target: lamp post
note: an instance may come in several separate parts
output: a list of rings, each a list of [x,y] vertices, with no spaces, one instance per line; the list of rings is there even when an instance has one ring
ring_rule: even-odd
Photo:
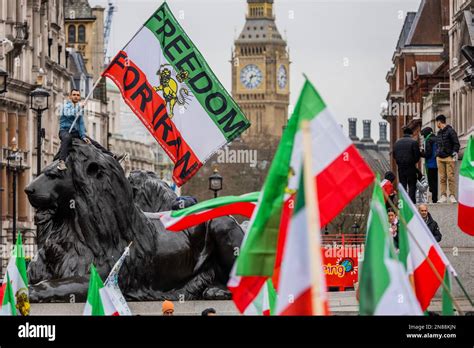
[[[17,205],[17,174],[20,169],[21,171],[22,164],[22,160],[21,151],[18,150],[15,137],[12,141],[13,148],[8,150],[7,165],[8,170],[13,173],[12,192],[13,190],[13,213],[12,211],[13,218],[12,222],[13,236],[13,244],[16,240],[17,226],[17,210],[16,212]]]
[[[43,133],[42,128],[42,113],[49,108],[49,99],[50,93],[44,89],[40,88],[37,88],[30,93],[30,109],[35,111],[37,114],[37,167],[37,176],[39,176],[41,171],[41,157],[42,151],[41,149]]]
[[[219,174],[217,168],[215,168],[212,175],[210,176],[209,177],[209,189],[213,191],[214,193],[214,198],[217,198],[218,194],[217,196],[218,191],[222,190],[223,184],[223,177],[220,175]]]
[[[0,69],[0,94],[6,93],[7,91],[8,79],[9,73],[1,68]]]

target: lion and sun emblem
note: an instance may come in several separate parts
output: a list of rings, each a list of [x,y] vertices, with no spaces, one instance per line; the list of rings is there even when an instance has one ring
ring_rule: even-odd
[[[163,99],[165,100],[170,120],[174,117],[176,104],[185,108],[189,104],[189,100],[192,96],[188,88],[179,86],[182,84],[189,78],[189,73],[184,70],[179,72],[174,79],[170,69],[168,68],[169,64],[161,65],[157,73],[159,77],[159,86],[155,86],[153,87],[156,92],[161,92]]]

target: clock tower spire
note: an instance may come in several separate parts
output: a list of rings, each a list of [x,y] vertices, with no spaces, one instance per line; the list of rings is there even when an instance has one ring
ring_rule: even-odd
[[[247,118],[251,121],[252,125],[242,138],[255,138],[273,136],[280,137],[283,129],[287,122],[289,99],[289,70],[290,62],[286,42],[282,37],[276,26],[273,4],[274,0],[247,0],[248,7],[245,24],[241,33],[234,43],[234,48],[232,56],[232,95],[239,104]]]

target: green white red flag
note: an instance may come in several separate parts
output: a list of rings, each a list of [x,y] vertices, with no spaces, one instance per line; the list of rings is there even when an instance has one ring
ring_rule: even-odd
[[[474,236],[474,137],[471,135],[465,150],[459,173],[458,218],[458,225],[461,230],[469,235]]]
[[[254,211],[260,192],[255,192],[238,196],[230,196],[220,197],[199,203],[184,209],[146,214],[159,217],[164,226],[167,230],[177,232],[219,217],[230,215],[239,215],[250,218]]]
[[[389,231],[389,224],[382,189],[377,179],[374,188],[369,216],[363,260],[360,266],[359,289],[359,310],[361,315],[422,315],[422,311],[409,281],[407,273],[403,264],[399,259],[396,253],[392,236]]]
[[[88,291],[87,300],[84,310],[84,315],[103,316],[119,316],[119,310],[115,306],[111,299],[106,287],[105,287],[94,265],[91,265],[91,269],[89,287]]]
[[[400,223],[399,232],[399,258],[407,270],[409,277],[413,280],[416,296],[420,304],[423,311],[427,309],[431,301],[441,284],[440,279],[444,278],[446,269],[455,276],[456,272],[416,208],[401,184],[398,185],[400,214],[406,223],[406,228],[403,223]],[[434,267],[438,275],[436,275],[432,267]]]
[[[190,179],[209,158],[220,148],[237,137],[251,125],[235,102],[221,84],[197,48],[181,27],[165,1],[151,16],[131,40],[115,57],[102,75],[110,78],[120,90],[125,101],[162,147],[174,163],[173,179],[179,187]]]
[[[286,234],[286,227],[288,223],[291,209],[293,204],[290,198],[292,195],[284,192],[287,186],[291,156],[296,131],[298,123],[298,116],[293,114],[288,123],[284,131],[264,185],[259,201],[258,216],[256,209],[250,221],[249,226],[254,225],[254,220],[258,217],[260,226],[259,229],[264,228],[273,230],[271,234],[281,235]],[[233,266],[227,286],[232,294],[232,298],[236,306],[241,313],[245,313],[251,307],[253,302],[260,294],[264,285],[272,274],[267,275],[247,276],[237,275],[237,267],[241,258],[248,256],[239,254],[237,259]],[[284,245],[278,240],[264,247],[267,252],[274,252],[275,247],[277,250],[276,260],[280,260]],[[242,242],[240,250],[245,249],[248,237],[251,236],[250,229],[248,229]],[[264,204],[261,202],[269,202]]]
[[[251,303],[243,312],[244,315],[261,315],[266,316],[275,315],[275,309],[277,297],[276,291],[271,280],[272,279],[267,279],[261,288],[258,294]]]
[[[374,176],[370,168],[360,155],[352,142],[344,133],[327,108],[325,103],[312,84],[306,80],[292,117],[284,133],[263,188],[261,197],[249,227],[247,243],[243,246],[237,261],[237,275],[253,276],[251,275],[272,276],[274,272],[274,268],[280,266],[275,262],[278,244],[284,245],[284,238],[279,238],[281,225],[287,225],[282,220],[283,208],[287,200],[292,200],[292,195],[285,196],[285,192],[296,190],[298,186],[299,172],[302,167],[302,138],[298,123],[307,119],[310,123],[312,138],[313,160],[312,174],[318,188],[318,199],[320,210],[320,225],[324,226],[340,213],[349,202],[373,182]],[[295,174],[288,180],[289,173]]]
[[[16,315],[27,316],[30,312],[30,308],[28,288],[28,279],[26,269],[26,265],[21,233],[18,233],[16,243],[13,249],[12,254],[7,267],[6,275],[3,282],[5,295],[8,291],[8,286],[10,286],[13,296],[13,303],[16,309]]]
[[[237,307],[242,312],[251,304],[268,277],[272,277],[275,288],[279,291],[279,276],[288,227],[294,204],[294,194],[298,187],[299,170],[302,166],[302,138],[299,126],[300,118],[311,121],[313,154],[314,158],[312,172],[319,188],[318,193],[321,226],[327,224],[356,196],[373,181],[374,175],[349,139],[343,133],[340,127],[328,111],[325,104],[311,83],[307,80],[283,135],[271,166],[255,211],[250,222],[248,231],[242,244],[241,251],[233,268],[228,285]]]
[[[1,301],[0,314],[2,316],[15,316],[18,314],[17,313],[15,305],[15,299],[10,280],[8,273],[7,273],[6,277],[5,282],[2,286],[3,290],[3,294],[4,295],[0,296]]]
[[[296,202],[290,222],[282,257],[281,271],[279,277],[277,309],[278,315],[290,315],[299,316],[304,315],[308,316],[313,315],[328,315],[329,311],[328,300],[326,292],[326,283],[324,274],[322,270],[322,264],[314,264],[311,253],[321,253],[321,247],[317,248],[309,237],[313,232],[320,241],[319,228],[315,232],[308,222],[308,214],[312,213],[308,208],[306,201],[306,194],[304,184],[304,175],[301,175],[301,180],[296,197]],[[319,277],[314,285],[312,277],[313,272],[312,267],[320,267]],[[316,295],[320,305],[319,314],[313,299]]]

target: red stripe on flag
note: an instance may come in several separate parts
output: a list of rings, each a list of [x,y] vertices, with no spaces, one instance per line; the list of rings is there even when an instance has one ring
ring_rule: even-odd
[[[202,164],[193,151],[182,137],[179,131],[168,116],[165,102],[149,83],[146,76],[134,62],[128,58],[127,53],[120,50],[102,75],[110,78],[119,88],[124,99],[127,104],[142,122],[168,155],[175,165],[173,172],[173,179],[179,187],[188,180],[198,171]]]
[[[283,252],[286,240],[290,219],[292,215],[294,206],[295,198],[295,194],[293,194],[284,202],[281,215],[279,231],[277,244],[277,248],[275,261],[274,272],[272,278],[272,282],[275,290],[278,290],[279,279],[281,267],[281,264],[283,256]]]
[[[351,145],[335,160],[317,176],[318,200],[319,201],[321,226],[325,226],[342,211],[351,200],[359,194],[374,181],[374,174],[357,150],[354,145]]]
[[[6,283],[2,284],[1,283],[0,290],[0,308],[1,308],[3,301],[4,294],[6,289]]]
[[[465,205],[459,202],[458,207],[458,225],[461,230],[467,234],[474,236],[474,207],[470,207]]]
[[[431,301],[441,284],[429,264],[427,259],[415,269],[414,273],[415,289],[417,298],[423,311],[427,309]],[[433,245],[429,251],[428,258],[432,263],[442,279],[445,273],[446,266],[434,247]]]
[[[232,294],[232,299],[240,313],[244,313],[245,309],[252,303],[259,293],[267,278],[258,276],[245,276],[240,278],[239,286],[235,287],[227,287]]]
[[[188,228],[205,222],[212,219],[224,216],[231,215],[241,215],[246,217],[251,218],[256,205],[250,202],[238,202],[211,209],[207,211],[192,214],[192,215],[184,217],[171,226],[167,227],[167,230],[175,232],[178,232]]]
[[[309,316],[313,315],[312,306],[312,295],[311,289],[310,287],[293,300],[295,302],[290,303],[286,309],[279,314],[285,316]]]

